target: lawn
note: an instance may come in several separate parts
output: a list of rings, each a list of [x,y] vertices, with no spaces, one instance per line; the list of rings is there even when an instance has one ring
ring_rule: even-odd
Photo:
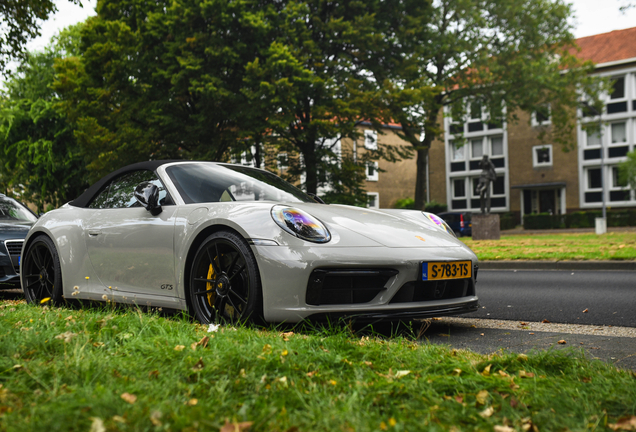
[[[460,239],[476,253],[480,260],[636,260],[636,232],[611,232],[603,235],[597,235],[593,233],[577,234],[562,233],[558,234],[524,235],[518,235],[502,236],[500,240],[485,240],[475,241],[470,238],[464,238]]]
[[[383,336],[368,330],[355,332],[346,326],[279,328],[222,327],[214,331],[180,316],[168,317],[133,309],[85,306],[81,309],[36,307],[11,299],[0,303],[0,431],[157,431],[162,430],[343,431],[468,430],[500,432],[570,430],[608,430],[636,420],[636,377],[632,371],[621,371],[599,361],[586,360],[580,352],[541,352],[525,356],[501,352],[486,356],[426,343],[418,325],[399,335]]]

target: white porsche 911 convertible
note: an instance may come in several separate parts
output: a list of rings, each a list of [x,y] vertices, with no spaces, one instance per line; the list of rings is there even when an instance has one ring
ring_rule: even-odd
[[[204,323],[253,319],[271,322],[291,322],[328,317],[349,317],[368,320],[421,318],[475,311],[479,307],[476,294],[477,258],[436,215],[414,210],[379,210],[321,203],[273,174],[260,169],[221,163],[182,161],[150,161],[127,166],[101,179],[75,200],[42,216],[26,236],[21,263],[21,282],[27,301],[38,304],[59,304],[69,298],[110,301],[185,310]]]

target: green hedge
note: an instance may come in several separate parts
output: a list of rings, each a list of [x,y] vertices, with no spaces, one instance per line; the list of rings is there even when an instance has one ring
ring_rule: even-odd
[[[583,211],[562,215],[552,215],[545,213],[524,215],[523,225],[525,229],[543,229],[566,228],[591,228],[595,227],[595,219],[602,216],[602,212],[597,210],[592,211]],[[636,226],[636,210],[616,210],[607,212],[607,227]]]
[[[516,216],[515,213],[509,212],[510,213],[506,213],[500,214],[500,229],[503,230],[508,230],[516,228],[518,221]]]

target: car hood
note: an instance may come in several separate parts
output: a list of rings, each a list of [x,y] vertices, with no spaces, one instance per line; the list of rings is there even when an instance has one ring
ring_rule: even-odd
[[[0,241],[11,239],[21,239],[25,238],[27,234],[33,223],[24,221],[8,222],[4,221],[0,223]]]
[[[464,244],[426,218],[422,212],[412,210],[400,211],[371,209],[340,205],[295,204],[291,206],[300,208],[321,220],[332,231],[348,230],[387,247],[465,247]]]

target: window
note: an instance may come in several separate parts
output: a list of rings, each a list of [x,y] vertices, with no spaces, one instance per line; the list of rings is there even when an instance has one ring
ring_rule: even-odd
[[[625,77],[618,77],[613,79],[612,86],[612,92],[610,95],[610,99],[623,99],[625,96]]]
[[[480,101],[473,101],[470,106],[470,118],[473,119],[481,120],[482,114],[481,104]]]
[[[465,179],[461,178],[463,179],[454,179],[453,182],[453,197],[456,198],[462,198],[466,196],[465,181]]]
[[[587,169],[587,189],[601,189],[602,187],[601,170],[602,169],[598,168]]]
[[[541,107],[537,108],[537,110],[532,113],[532,119],[531,117],[532,126],[536,126],[548,124],[550,123],[551,112],[549,103]]]
[[[154,172],[147,170],[140,170],[124,174],[110,182],[91,202],[88,207],[100,209],[113,208],[120,208],[139,207],[141,206],[134,196],[134,191],[139,184],[146,181],[155,184],[159,189],[159,203],[162,205],[168,205],[173,203],[163,185]]]
[[[368,192],[367,195],[368,200],[367,205],[368,208],[379,208],[379,193],[375,192]]]
[[[451,159],[454,161],[461,161],[465,160],[464,150],[464,146],[463,145],[459,145],[454,142],[451,141],[450,144],[451,155]]]
[[[484,153],[483,148],[483,141],[480,137],[479,139],[475,139],[471,140],[471,150],[472,158],[480,158],[482,157]]]
[[[364,145],[366,149],[371,150],[377,150],[378,146],[377,139],[377,132],[375,131],[369,130],[365,130],[364,133],[365,141]]]
[[[627,186],[628,185],[626,180],[621,181],[619,168],[617,166],[613,166],[615,167],[612,167],[612,187],[615,188],[623,188]]]
[[[492,186],[493,188],[493,195],[504,195],[505,193],[505,180],[504,176],[497,176],[496,180],[494,181]]]
[[[548,166],[552,166],[552,145],[543,145],[541,146],[534,146],[532,150],[533,152],[533,166],[535,167]]]
[[[279,153],[277,157],[277,167],[279,172],[281,172],[288,168],[289,164],[288,155],[287,153]]]
[[[626,130],[626,124],[624,121],[619,123],[615,123],[611,124],[611,143],[622,143],[627,141]]]
[[[378,162],[374,161],[370,162],[368,162],[366,166],[367,170],[366,177],[367,181],[378,181],[379,179],[378,166]]]
[[[588,132],[586,133],[587,137],[586,144],[588,147],[595,146],[600,146],[602,143],[600,132]]]
[[[490,138],[491,148],[491,156],[501,156],[504,154],[503,147],[503,137],[499,136],[497,137],[492,137]]]

